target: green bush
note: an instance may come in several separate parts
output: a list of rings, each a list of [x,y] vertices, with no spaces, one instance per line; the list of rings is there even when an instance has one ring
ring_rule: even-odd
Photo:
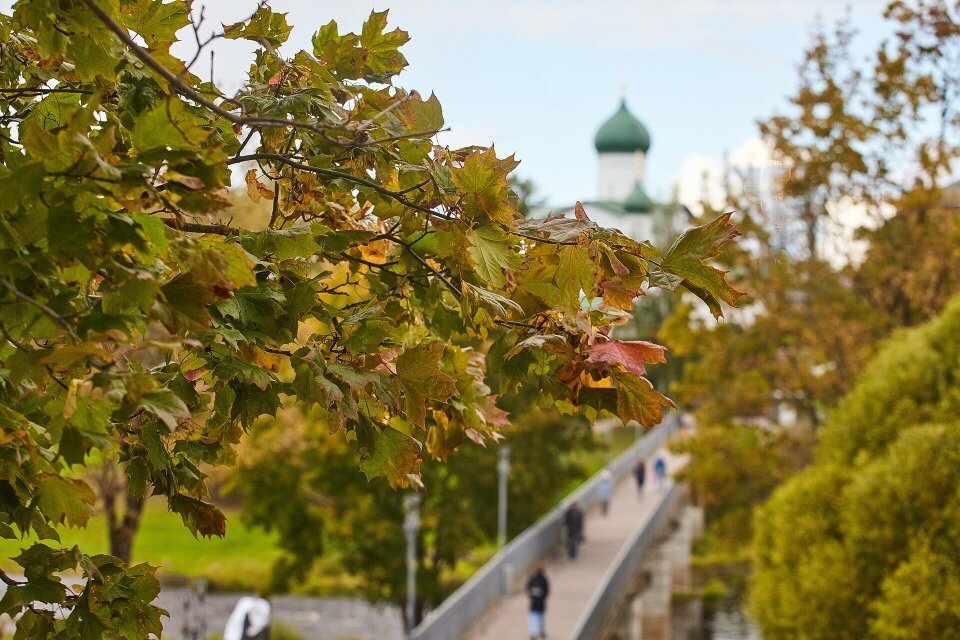
[[[748,603],[767,640],[904,640],[916,638],[955,638],[960,630],[960,518],[960,358],[960,298],[937,319],[925,325],[893,336],[870,364],[825,427],[815,463],[776,491],[771,500],[758,511],[753,549],[754,569]]]

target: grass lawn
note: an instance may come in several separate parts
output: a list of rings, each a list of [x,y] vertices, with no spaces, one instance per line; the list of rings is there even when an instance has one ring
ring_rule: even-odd
[[[241,523],[237,512],[227,511],[227,535],[223,538],[194,538],[183,524],[179,516],[167,510],[165,498],[155,498],[148,501],[140,528],[133,545],[133,560],[160,566],[160,575],[198,577],[209,579],[212,587],[223,590],[234,589],[256,589],[267,581],[271,565],[279,554],[275,546],[275,537],[258,528],[247,528]],[[79,545],[89,554],[108,552],[105,521],[94,516],[86,529],[60,529],[63,546]],[[19,550],[32,544],[33,539],[23,540],[0,540],[0,568],[15,573],[20,569],[10,558],[19,554]],[[55,542],[45,541],[49,546],[56,546]]]
[[[271,566],[280,554],[276,547],[276,536],[257,528],[248,528],[241,524],[237,510],[224,510],[227,517],[227,535],[223,538],[195,539],[183,524],[179,516],[167,510],[164,497],[149,499],[133,548],[133,562],[146,562],[160,567],[160,575],[168,580],[177,577],[206,578],[214,590],[259,590],[268,584]],[[298,591],[327,595],[350,594],[356,589],[355,579],[340,568],[335,550],[331,549],[318,563],[307,582]],[[592,475],[634,442],[635,433],[632,428],[618,427],[602,442],[600,447],[590,452],[576,451],[569,454],[579,459],[587,473]],[[100,517],[93,517],[86,529],[61,529],[62,546],[78,545],[89,554],[108,552],[105,522]],[[496,550],[492,544],[479,549],[467,560],[460,564],[449,578],[454,585],[464,581]],[[0,539],[0,569],[19,574],[20,568],[10,559],[32,543],[33,539],[22,541]],[[577,488],[584,479],[575,479],[558,491],[558,499]],[[55,542],[47,541],[49,546],[56,546]]]

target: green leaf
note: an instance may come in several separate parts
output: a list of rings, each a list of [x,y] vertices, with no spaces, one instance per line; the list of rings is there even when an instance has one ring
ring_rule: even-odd
[[[171,510],[179,514],[187,527],[193,534],[208,537],[216,536],[221,537],[225,535],[226,525],[226,519],[222,512],[214,505],[205,501],[181,494],[176,494],[169,497],[169,505]]]
[[[508,235],[500,229],[495,227],[483,227],[478,229],[469,231],[466,235],[470,243],[468,252],[477,272],[486,283],[498,288],[502,288],[508,283],[504,272],[509,272],[518,267],[520,263],[520,256],[510,247]]]
[[[397,74],[407,65],[407,60],[399,51],[399,47],[409,41],[409,35],[399,28],[389,32],[385,32],[387,21],[388,11],[379,12],[373,11],[364,24],[360,36],[360,43],[366,53],[366,61],[365,66],[373,79],[385,79]]]
[[[435,131],[443,127],[444,121],[441,104],[435,94],[431,93],[427,100],[423,100],[418,97],[411,97],[406,100],[401,107],[398,114],[407,131],[414,133]]]
[[[360,467],[369,481],[378,476],[386,476],[393,486],[409,486],[409,475],[418,473],[423,454],[421,444],[416,440],[388,426],[376,437],[373,451],[361,458]]]
[[[70,114],[80,108],[80,102],[78,94],[64,93],[55,93],[46,96],[35,105],[23,122],[24,125],[29,124],[50,131],[57,129],[67,124]]]
[[[56,475],[49,474],[43,476],[39,484],[37,492],[37,503],[40,510],[48,520],[60,524],[66,523],[71,526],[84,527],[89,519],[91,510],[96,501],[96,496],[87,483],[81,480],[74,480]]]
[[[12,172],[0,179],[0,191],[3,195],[3,201],[0,208],[13,211],[22,201],[35,197],[41,190],[43,186],[43,179],[46,173],[43,161],[34,161],[19,166]]]
[[[167,251],[169,244],[168,235],[168,227],[156,216],[148,214],[137,213],[130,216],[140,228],[141,235],[157,253],[163,254]]]
[[[483,309],[492,311],[496,317],[503,318],[509,318],[512,311],[518,313],[523,313],[523,309],[519,304],[502,295],[474,285],[464,282],[464,301],[471,303]]]
[[[673,402],[657,391],[647,379],[628,374],[615,375],[617,398],[616,404],[618,417],[625,423],[634,420],[646,427],[654,426],[662,421],[664,409],[674,408]]]
[[[730,285],[725,278],[725,272],[703,262],[718,255],[723,246],[739,235],[736,229],[729,221],[732,213],[726,213],[707,224],[688,230],[676,240],[662,261],[661,266],[664,272],[683,278],[683,285],[705,302],[715,317],[723,316],[720,301],[732,304],[744,294]]]
[[[455,168],[452,172],[453,184],[468,196],[462,200],[466,213],[475,218],[481,215],[507,226],[514,226],[518,215],[511,202],[511,192],[508,185],[508,175],[518,164],[512,156],[502,159],[498,159],[492,147],[469,155],[460,167]]]
[[[286,19],[286,14],[274,12],[269,6],[264,5],[259,7],[255,14],[248,20],[224,26],[224,36],[228,39],[246,39],[271,48],[279,48],[288,38],[292,30]]]
[[[578,246],[565,246],[560,250],[559,265],[555,273],[554,281],[559,289],[563,309],[569,313],[576,314],[580,306],[580,292],[582,291],[589,297],[594,297],[596,293],[596,266],[590,258],[586,249]]]
[[[176,38],[176,32],[185,27],[189,24],[189,16],[190,4],[179,2],[165,2],[161,0],[122,0],[121,8],[126,18],[125,25],[139,35],[150,45],[175,42]]]
[[[281,230],[275,230],[269,229],[262,232],[244,234],[241,238],[241,245],[252,254],[262,259],[272,256],[278,260],[288,260],[294,258],[306,258],[314,255],[322,249],[314,238],[314,229],[310,226],[299,226]]]
[[[170,389],[162,388],[143,393],[139,401],[141,407],[158,418],[171,430],[176,428],[180,419],[188,418],[190,413],[184,402]]]
[[[132,140],[135,148],[142,153],[157,149],[182,150],[193,151],[208,138],[209,132],[203,129],[195,115],[188,112],[183,102],[178,98],[170,96],[164,101],[137,117],[132,133]]]
[[[438,366],[445,350],[445,343],[437,340],[420,343],[407,349],[398,356],[396,363],[397,374],[394,380],[403,393],[406,416],[414,426],[425,427],[426,403],[430,401],[445,402],[457,391],[454,379],[441,371]]]

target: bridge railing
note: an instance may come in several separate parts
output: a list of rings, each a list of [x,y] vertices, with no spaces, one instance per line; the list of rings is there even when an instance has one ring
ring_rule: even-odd
[[[411,640],[456,640],[468,631],[496,600],[510,592],[515,576],[524,574],[539,560],[555,549],[561,542],[563,516],[569,505],[576,501],[586,510],[598,503],[601,471],[586,482],[497,553],[464,584],[426,617],[410,634]],[[667,416],[662,423],[651,430],[605,467],[618,480],[629,474],[639,460],[648,458],[661,447],[668,438],[676,432],[680,424],[679,415],[674,413]]]
[[[604,627],[609,622],[611,615],[621,608],[623,598],[630,593],[638,572],[642,558],[656,540],[678,508],[682,503],[685,485],[681,484],[673,484],[666,495],[654,511],[648,513],[641,526],[637,529],[631,542],[623,548],[611,564],[572,633],[569,640],[594,640],[601,637]]]

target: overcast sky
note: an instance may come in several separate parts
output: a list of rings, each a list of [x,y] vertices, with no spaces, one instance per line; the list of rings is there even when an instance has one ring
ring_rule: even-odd
[[[818,16],[829,22],[843,16],[845,4],[836,0],[387,0],[271,0],[273,9],[286,12],[294,30],[287,50],[310,48],[310,37],[317,27],[335,18],[343,30],[358,31],[370,9],[390,9],[390,23],[409,31],[412,40],[403,50],[411,65],[400,77],[401,86],[439,95],[451,133],[445,139],[450,145],[495,143],[499,153],[516,152],[521,161],[520,174],[533,180],[553,204],[593,198],[595,189],[595,153],[592,142],[597,126],[616,109],[623,85],[632,111],[647,125],[652,137],[647,186],[653,197],[666,198],[681,167],[698,167],[697,159],[721,157],[756,135],[755,122],[783,105],[784,96],[796,85],[796,66]],[[216,76],[226,89],[234,89],[251,60],[235,42],[217,54]],[[852,17],[865,42],[875,41],[883,29],[879,15],[886,0],[851,0]],[[195,7],[205,3],[209,22],[230,22],[251,13],[255,0],[195,0]],[[697,177],[686,175],[687,185]]]
[[[290,45],[309,49],[309,38],[319,25],[336,18],[342,30],[358,30],[369,10],[390,8],[390,23],[409,31],[412,41],[403,49],[411,65],[400,77],[402,86],[438,93],[451,131],[448,144],[495,144],[500,152],[516,152],[522,163],[519,172],[533,180],[553,204],[593,198],[595,189],[595,153],[591,142],[598,125],[615,110],[623,85],[632,111],[646,124],[652,136],[647,185],[654,197],[666,197],[681,166],[697,167],[690,157],[719,157],[756,135],[755,121],[772,113],[796,83],[796,67],[817,16],[829,22],[843,16],[845,6],[835,0],[383,0],[374,3],[362,0],[272,0],[273,9],[286,12],[294,28]],[[883,0],[854,0],[851,15],[866,42],[880,37]],[[255,6],[253,0],[207,0],[208,16],[226,21],[238,18]],[[216,74],[228,85],[247,67],[219,57]],[[697,177],[686,175],[687,184]]]

